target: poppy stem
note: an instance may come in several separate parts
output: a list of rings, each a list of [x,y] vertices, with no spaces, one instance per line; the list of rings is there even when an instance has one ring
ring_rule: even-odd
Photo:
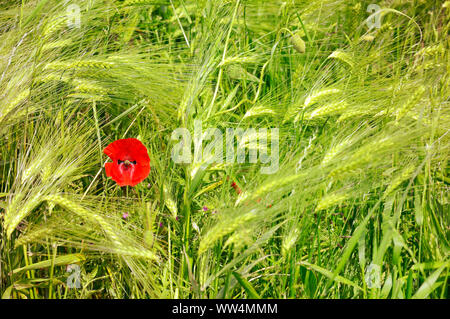
[[[122,196],[125,195],[125,197],[129,198],[128,197],[128,186],[122,186],[121,188],[122,192]]]

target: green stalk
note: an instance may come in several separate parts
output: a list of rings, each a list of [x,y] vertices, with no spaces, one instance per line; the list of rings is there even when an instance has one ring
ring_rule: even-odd
[[[23,244],[25,245],[22,245],[22,250],[24,257],[26,267],[27,265],[28,267],[30,263],[28,257],[27,249],[27,245]],[[30,298],[33,299],[37,299],[37,292],[34,287],[30,289]],[[29,280],[30,279],[34,278],[33,271],[32,272],[31,270],[26,272],[26,276]]]
[[[188,264],[185,259],[185,255],[190,256],[189,239],[190,235],[190,216],[191,212],[190,205],[191,205],[189,195],[189,179],[190,175],[185,167],[185,173],[186,179],[185,177],[186,186],[184,190],[183,199],[183,207],[184,225],[183,248],[186,254],[182,254],[181,259],[182,257],[182,263],[180,269],[180,278],[184,278],[185,274],[184,269]]]
[[[227,35],[226,41],[225,42],[224,49],[221,62],[225,62],[224,61],[226,57],[228,45],[235,18],[236,18],[237,13],[240,2],[240,0],[237,0],[233,15]],[[223,67],[221,66],[219,70],[219,73],[214,93],[211,103],[208,110],[207,117],[208,118],[209,118],[216,98],[218,93],[218,89],[219,89],[223,73]]]
[[[53,299],[53,285],[54,267],[54,263],[57,253],[57,247],[56,245],[52,245],[53,249],[53,254],[51,264],[50,272],[50,276],[49,281],[50,279],[49,288],[49,293],[48,297],[49,299]]]

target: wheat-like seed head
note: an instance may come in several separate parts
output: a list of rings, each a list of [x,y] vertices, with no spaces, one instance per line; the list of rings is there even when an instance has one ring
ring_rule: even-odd
[[[87,93],[91,93],[95,94],[104,95],[108,94],[108,91],[111,91],[94,82],[80,79],[76,79],[74,82],[76,85],[74,89],[76,92]]]
[[[336,50],[329,55],[328,58],[332,58],[343,62],[347,64],[352,68],[354,68],[355,64],[355,63],[351,55],[341,50]]]
[[[26,199],[23,195],[15,196],[11,202],[8,206],[5,212],[5,226],[8,239],[14,230],[25,217],[36,207],[42,202],[42,194],[40,191],[36,191]]]
[[[11,111],[23,101],[30,96],[30,90],[29,88],[20,92],[14,100],[13,100],[5,106],[0,109],[0,121],[6,117]]]
[[[317,206],[316,209],[317,211],[326,209],[330,207],[338,204],[348,199],[351,195],[350,193],[336,193],[325,196],[324,199],[323,197]]]
[[[258,61],[257,57],[249,56],[235,56],[231,57],[228,57],[221,61],[218,66],[221,67],[226,66],[232,64],[242,64],[257,63]]]
[[[78,215],[83,218],[94,222],[98,224],[112,242],[113,245],[112,250],[117,253],[123,255],[139,257],[157,260],[158,258],[154,253],[144,248],[138,249],[125,245],[118,236],[115,229],[100,215],[96,213],[90,211],[81,206],[65,197],[58,195],[49,195],[44,197],[44,200],[51,202],[60,206]]]
[[[25,234],[19,237],[15,242],[15,247],[18,247],[25,244],[41,241],[40,240],[51,233],[52,229],[51,227],[42,227],[34,231],[28,232]]]
[[[434,45],[425,47],[416,52],[417,57],[418,56],[429,57],[444,55],[445,53],[445,49],[441,42],[438,44]]]
[[[307,96],[304,103],[304,107],[310,106],[311,105],[331,95],[342,93],[342,90],[335,88],[324,88],[324,89],[317,91],[316,91],[312,93]]]
[[[59,61],[48,63],[44,68],[44,70],[60,70],[83,69],[111,69],[115,66],[113,62],[109,62],[97,60],[83,60],[79,61],[75,61],[59,62]]]
[[[402,183],[402,182],[411,177],[411,175],[414,171],[416,169],[416,165],[412,164],[410,164],[397,175],[391,182],[387,188],[383,196],[386,197]]]
[[[352,142],[350,138],[348,138],[336,145],[335,145],[328,150],[324,157],[322,161],[322,165],[324,165],[324,166],[331,162],[331,160]]]
[[[149,4],[154,5],[155,3],[155,1],[153,0],[127,0],[121,5],[123,6],[138,5]]]
[[[396,122],[398,122],[403,116],[409,112],[422,97],[425,92],[426,88],[422,85],[417,88],[417,89],[413,96],[403,105],[396,111]]]
[[[345,110],[346,109],[348,104],[344,101],[338,101],[340,102],[336,102],[328,104],[318,108],[311,112],[309,112],[305,114],[305,118],[310,119],[321,117]]]
[[[272,109],[266,106],[262,105],[256,105],[252,107],[245,113],[245,114],[243,118],[244,119],[252,117],[260,116],[264,116],[264,115],[268,116],[272,115],[272,116],[276,114],[276,112]]]
[[[228,247],[229,246],[234,245],[234,249],[238,251],[248,244],[251,243],[253,230],[250,228],[244,226],[233,232],[233,233],[226,241],[224,245],[224,247]]]
[[[377,29],[376,35],[379,36],[383,35],[384,34],[393,30],[392,24],[389,22],[384,22],[379,29]]]
[[[283,240],[281,248],[282,256],[286,256],[289,251],[294,247],[295,247],[297,240],[300,234],[300,232],[298,228],[293,228],[284,238],[283,236]]]
[[[202,254],[216,242],[217,240],[230,233],[242,226],[246,223],[251,221],[257,217],[257,211],[258,210],[254,209],[249,212],[238,217],[230,220],[228,219],[219,224],[208,232],[207,232],[205,236],[201,239],[198,252],[200,256]]]
[[[65,25],[67,21],[67,17],[59,17],[53,19],[47,23],[42,33],[42,35],[44,38],[49,36],[59,29],[64,25]]]
[[[51,49],[66,47],[74,43],[72,41],[71,39],[63,39],[65,40],[60,40],[44,44],[42,48],[42,51],[44,51],[53,50]]]

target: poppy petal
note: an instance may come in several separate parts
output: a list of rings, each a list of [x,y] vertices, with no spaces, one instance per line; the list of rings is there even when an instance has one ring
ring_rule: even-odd
[[[131,186],[133,186],[141,182],[142,181],[149,175],[150,171],[150,166],[148,165],[141,165],[137,164],[136,166],[135,164],[135,169],[131,177]]]
[[[120,139],[113,142],[106,147],[103,152],[113,160],[127,160],[146,161],[150,161],[147,151],[146,147],[137,139],[133,138],[128,138],[126,139]]]
[[[120,139],[113,142],[106,147],[103,151],[106,155],[112,159],[113,163],[106,163],[105,166],[106,175],[111,178],[119,184],[119,186],[134,186],[143,181],[148,175],[150,171],[150,159],[146,147],[138,140],[134,138],[130,138],[126,139]],[[127,163],[124,161],[130,161]]]
[[[118,165],[110,162],[111,163],[106,163],[105,166],[106,175],[109,177],[110,177],[121,186],[125,186],[125,182],[123,177],[124,176],[117,172],[119,172]]]

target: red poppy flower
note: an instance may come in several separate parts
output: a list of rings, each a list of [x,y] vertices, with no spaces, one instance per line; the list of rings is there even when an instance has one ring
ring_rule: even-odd
[[[113,162],[109,162],[105,164],[106,175],[111,178],[121,186],[134,186],[141,182],[149,175],[150,169],[150,159],[146,147],[138,140],[134,138],[128,138],[126,139],[120,139],[113,142],[106,147],[103,151],[107,156],[111,158]]]

